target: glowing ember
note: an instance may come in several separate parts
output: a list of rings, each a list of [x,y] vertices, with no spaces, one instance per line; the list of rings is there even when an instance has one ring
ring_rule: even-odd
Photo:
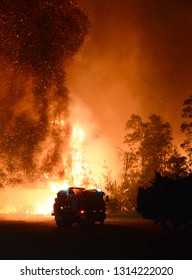
[[[8,191],[6,200],[11,197],[13,200],[12,204],[7,204],[0,208],[0,213],[4,214],[11,213],[16,213],[21,212],[26,214],[35,215],[50,215],[52,211],[54,202],[57,192],[61,190],[65,190],[72,186],[78,187],[83,185],[85,173],[84,145],[85,134],[83,130],[76,125],[72,131],[70,145],[70,149],[69,153],[70,155],[71,165],[66,167],[67,171],[66,174],[66,178],[63,180],[56,178],[50,178],[48,173],[44,174],[45,183],[40,183],[40,188],[28,189],[25,186],[21,191],[21,192],[17,190],[17,195],[19,198],[19,200],[17,199],[13,189]],[[54,123],[62,127],[64,122],[62,120],[54,122]],[[14,205],[16,202],[18,205]],[[63,164],[66,165],[66,163]],[[6,194],[6,192],[3,193]]]
[[[0,114],[1,126],[0,140],[1,156],[0,169],[2,192],[0,198],[0,213],[20,212],[30,214],[51,214],[55,195],[58,190],[71,186],[82,184],[84,168],[83,146],[84,132],[76,126],[71,133],[69,99],[69,91],[66,84],[66,74],[69,63],[78,52],[84,42],[89,29],[89,21],[87,15],[79,6],[76,0],[64,1],[28,1],[2,0],[0,6],[0,84],[4,86],[0,87],[1,106]],[[31,181],[36,183],[22,183]],[[10,189],[10,184],[15,187]]]
[[[0,208],[0,213],[4,214],[11,213],[16,213],[17,212],[14,206],[7,204],[5,205],[4,206]]]
[[[46,196],[44,200],[34,202],[34,211],[29,213],[32,214],[37,214],[50,215],[50,212],[51,214],[53,208],[54,200],[58,191],[67,189],[71,186],[79,186],[82,184],[83,174],[83,165],[84,167],[83,149],[84,133],[82,129],[76,126],[74,126],[71,137],[70,146],[71,166],[69,172],[68,170],[67,178],[64,180],[60,180],[54,181],[53,182],[51,178],[49,178],[49,174],[45,173],[44,175],[48,183],[49,188]],[[64,121],[62,120],[60,121],[55,121],[55,125],[56,124],[62,127],[64,125]]]
[[[83,148],[84,134],[83,130],[81,128],[77,128],[77,126],[74,126],[72,134],[71,148],[72,164],[72,168],[71,172],[73,180],[73,184],[76,186],[78,186],[82,184],[83,182],[85,165],[84,154]]]

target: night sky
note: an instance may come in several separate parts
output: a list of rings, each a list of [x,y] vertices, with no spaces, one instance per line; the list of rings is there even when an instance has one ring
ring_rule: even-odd
[[[147,0],[80,0],[80,4],[89,15],[92,26],[87,40],[75,66],[71,71],[70,82],[71,90],[90,110],[96,121],[100,126],[99,133],[103,133],[112,138],[114,144],[123,142],[124,128],[126,122],[132,113],[138,114],[146,120],[153,113],[161,115],[164,119],[172,124],[175,138],[180,141],[181,110],[184,99],[191,95],[192,83],[191,79],[192,67],[192,1],[164,0],[159,1]]]

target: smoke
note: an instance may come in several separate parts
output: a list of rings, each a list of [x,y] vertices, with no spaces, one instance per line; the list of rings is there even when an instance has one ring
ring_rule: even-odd
[[[84,133],[84,138],[82,143],[83,153],[84,160],[87,164],[91,173],[91,177],[97,186],[104,188],[103,182],[103,175],[106,175],[107,171],[105,170],[109,170],[114,178],[118,178],[120,170],[120,166],[116,164],[119,163],[119,155],[118,150],[113,141],[113,139],[109,138],[103,131],[102,124],[95,121],[95,117],[92,112],[90,108],[79,98],[75,95],[71,108],[71,114],[72,122],[81,128]],[[92,187],[90,183],[89,187]]]
[[[89,26],[88,16],[79,7],[76,1],[60,0],[51,0],[47,1],[43,0],[23,0],[19,1],[11,0],[1,0],[0,5],[0,79],[1,84],[0,93],[0,155],[4,168],[13,173],[17,171],[22,171],[30,177],[39,176],[44,172],[52,172],[53,166],[58,165],[60,170],[59,172],[64,175],[64,171],[61,160],[61,148],[67,147],[68,140],[70,135],[70,124],[68,119],[69,113],[69,105],[70,101],[69,92],[66,86],[66,69],[72,58],[78,52],[86,37]],[[63,125],[61,132],[57,128],[57,124],[62,120]]]
[[[102,124],[103,132],[120,145],[122,145],[124,134],[124,127],[126,122],[130,117],[132,113],[137,114],[146,120],[152,114],[160,114],[169,122],[173,125],[175,137],[180,138],[180,133],[179,129],[181,122],[181,107],[183,102],[190,94],[192,87],[191,79],[192,63],[191,49],[192,39],[192,20],[191,16],[192,2],[178,0],[174,1],[170,0],[164,1],[142,0],[120,0],[116,1],[106,0],[80,0],[82,5],[89,14],[92,25],[92,31],[88,43],[81,54],[78,67],[72,69],[71,87],[84,101],[91,108],[96,120]]]

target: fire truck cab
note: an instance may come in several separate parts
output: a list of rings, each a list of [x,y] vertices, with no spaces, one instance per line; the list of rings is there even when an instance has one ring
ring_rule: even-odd
[[[103,224],[106,217],[106,202],[108,198],[103,191],[94,189],[88,190],[81,188],[71,187],[66,190],[62,190],[57,193],[57,197],[55,198],[55,202],[53,206],[53,211],[52,215],[55,216],[56,225],[59,227],[70,226],[74,223],[84,226],[90,226],[95,224],[95,222],[100,222],[98,223]]]

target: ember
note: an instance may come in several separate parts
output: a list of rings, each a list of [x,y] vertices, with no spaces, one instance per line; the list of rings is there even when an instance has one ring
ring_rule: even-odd
[[[77,129],[72,131],[70,117],[70,104],[69,92],[66,85],[66,70],[70,61],[79,50],[85,39],[89,26],[89,21],[87,16],[75,0],[69,1],[65,0],[59,1],[51,0],[47,1],[25,0],[21,1],[3,0],[0,3],[0,80],[1,84],[0,93],[1,108],[0,113],[0,154],[2,159],[0,167],[1,183],[4,189],[1,201],[5,195],[10,203],[1,205],[0,212],[4,213],[11,212],[42,213],[51,213],[51,195],[55,193],[50,187],[59,182],[59,188],[69,180],[74,184],[76,174],[75,167],[80,172],[80,166],[72,158],[77,157],[77,144],[71,144],[72,138],[81,137]],[[22,198],[17,201],[17,207],[14,207],[13,199],[8,196],[13,190],[9,191],[10,185],[16,187],[19,183],[20,187],[17,191]],[[34,208],[34,198],[33,191],[36,197],[36,205]],[[25,196],[26,205],[22,205]]]

